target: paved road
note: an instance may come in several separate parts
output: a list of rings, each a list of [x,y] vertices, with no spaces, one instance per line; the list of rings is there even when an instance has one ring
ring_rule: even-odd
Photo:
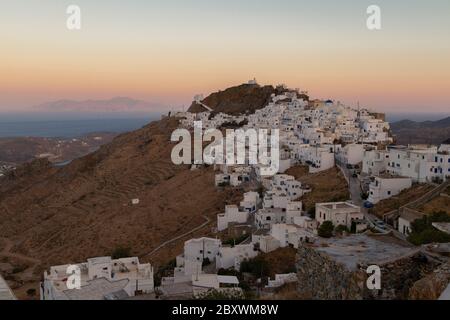
[[[349,170],[343,165],[340,167],[344,174],[349,184],[349,190],[352,203],[361,207],[361,212],[363,212],[366,220],[370,223],[369,224],[379,232],[384,233],[391,231],[396,231],[390,226],[385,223],[386,229],[381,228],[375,224],[375,221],[379,220],[378,218],[368,212],[368,209],[364,207],[365,200],[361,196],[362,192],[360,182],[357,177],[353,177]]]

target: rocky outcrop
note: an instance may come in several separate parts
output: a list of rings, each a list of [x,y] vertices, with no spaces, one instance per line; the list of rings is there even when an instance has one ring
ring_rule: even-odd
[[[383,264],[379,264],[381,271],[381,290],[369,290],[366,285],[367,277],[366,272],[368,265],[362,264],[358,265],[357,270],[351,270],[339,263],[338,263],[325,253],[317,251],[314,246],[304,245],[299,247],[296,259],[297,276],[299,280],[297,290],[299,295],[308,299],[329,300],[353,300],[394,299],[408,299],[408,295],[409,289],[420,279],[436,267],[435,263],[427,259],[423,254],[419,253]]]
[[[313,248],[305,245],[299,247],[297,255],[297,260],[296,264],[298,280],[298,291],[299,295],[307,299],[330,300],[359,300],[363,299],[363,289],[366,277],[361,271],[355,272],[351,272],[344,266],[334,261],[324,254],[319,252]]]
[[[287,89],[280,87],[274,87],[270,85],[266,86],[260,86],[256,84],[245,84],[229,88],[223,91],[219,91],[211,94],[201,101],[215,112],[221,112],[234,115],[247,113],[248,114],[254,113],[255,111],[264,107],[270,102],[271,96],[273,94],[280,94],[287,91]],[[204,107],[194,101],[188,110],[189,112],[196,113],[207,111]],[[307,100],[310,98],[305,95],[299,95]]]
[[[413,284],[409,291],[409,298],[415,300],[434,300],[438,299],[444,290],[446,289],[450,282],[450,262],[442,265],[427,276],[421,279]]]

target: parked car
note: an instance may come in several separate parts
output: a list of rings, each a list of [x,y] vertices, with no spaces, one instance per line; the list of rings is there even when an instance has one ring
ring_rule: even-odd
[[[374,205],[369,201],[365,201],[364,203],[364,207],[369,209],[374,207]]]

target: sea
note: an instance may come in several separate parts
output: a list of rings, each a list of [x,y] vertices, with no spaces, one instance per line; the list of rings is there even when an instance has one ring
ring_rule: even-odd
[[[120,133],[136,130],[161,117],[161,113],[145,113],[139,114],[133,113],[95,114],[73,113],[69,114],[53,113],[0,113],[0,138],[11,137],[50,137],[70,138],[82,136],[91,133],[107,132]]]
[[[82,136],[90,133],[107,132],[121,133],[138,129],[144,126],[152,121],[160,119],[162,113],[100,113],[96,114],[90,113],[0,113],[0,138],[9,137],[54,137],[69,138]],[[387,122],[394,122],[406,119],[416,121],[425,121],[429,120],[434,121],[448,117],[449,113],[386,113]]]

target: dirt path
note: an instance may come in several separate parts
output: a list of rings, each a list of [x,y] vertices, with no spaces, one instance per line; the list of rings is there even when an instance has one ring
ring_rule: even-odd
[[[173,238],[164,242],[150,252],[146,254],[140,256],[140,258],[142,258],[147,257],[152,255],[167,245],[187,236],[188,235],[197,231],[201,229],[210,223],[212,221],[206,216],[202,216],[204,217],[206,221],[202,224],[194,228],[187,232]]]
[[[29,279],[33,278],[33,273],[35,269],[41,262],[39,259],[36,259],[19,253],[15,253],[11,251],[14,247],[14,243],[9,239],[5,238],[1,238],[2,241],[6,244],[2,251],[0,253],[0,257],[4,257],[11,258],[23,261],[31,265],[19,275],[23,279]]]

